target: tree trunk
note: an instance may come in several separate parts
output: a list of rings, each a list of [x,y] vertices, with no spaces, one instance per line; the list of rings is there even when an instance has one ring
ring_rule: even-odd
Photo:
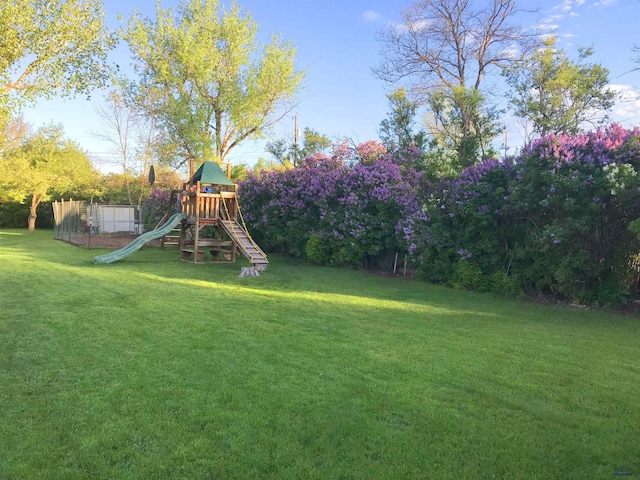
[[[37,215],[36,211],[38,206],[40,202],[40,197],[37,195],[33,195],[32,197],[29,217],[28,218],[28,231],[31,233],[35,232]]]

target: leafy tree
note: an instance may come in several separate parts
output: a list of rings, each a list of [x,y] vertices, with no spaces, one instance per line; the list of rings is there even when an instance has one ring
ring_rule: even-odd
[[[483,96],[475,89],[465,89],[461,87],[454,87],[450,96],[443,91],[435,92],[430,96],[429,103],[432,114],[432,121],[429,126],[434,139],[434,143],[441,155],[450,157],[446,162],[452,172],[459,172],[464,168],[477,162],[478,158],[482,159],[496,155],[490,143],[500,131],[497,122],[500,113],[494,108],[483,108]],[[470,122],[467,128],[465,122]]]
[[[50,98],[56,95],[71,96],[77,94],[88,94],[92,88],[102,86],[107,78],[106,55],[115,46],[115,38],[104,25],[104,13],[101,0],[0,0],[0,30],[2,34],[0,41],[0,118],[6,121],[11,112],[25,102],[33,102],[39,97]]]
[[[287,169],[281,164],[275,161],[266,159],[261,156],[251,169],[252,174],[257,174],[261,172],[282,171]]]
[[[235,182],[247,180],[246,179],[248,175],[247,168],[247,164],[238,164],[232,166],[231,173],[231,180]]]
[[[20,147],[9,152],[0,160],[0,200],[23,202],[31,196],[31,204],[28,222],[29,232],[35,231],[36,211],[40,202],[48,200],[55,194],[79,194],[89,186],[96,184],[96,174],[86,153],[82,151],[76,143],[64,138],[62,126],[50,125],[38,130],[36,134],[25,141]]]
[[[294,67],[295,49],[289,42],[284,42],[275,34],[269,43],[260,48],[256,40],[258,28],[248,13],[243,13],[235,2],[227,10],[220,6],[218,0],[188,0],[179,4],[176,12],[157,6],[155,21],[143,18],[138,11],[130,18],[124,36],[131,49],[140,79],[136,85],[130,84],[131,96],[147,114],[156,118],[158,127],[169,141],[179,148],[180,155],[193,165],[196,160],[211,158],[222,163],[230,151],[246,139],[258,137],[292,108],[289,102],[295,95],[305,75]]]
[[[292,159],[293,155],[293,145],[287,140],[283,138],[266,143],[265,150],[272,155],[276,162],[286,169],[294,167]]]
[[[327,136],[316,131],[306,126],[303,133],[302,147],[292,143],[285,139],[280,139],[267,143],[266,149],[284,168],[291,168],[301,163],[300,160],[318,153],[322,153],[331,146],[331,141]],[[297,162],[293,160],[297,158]]]
[[[385,119],[381,121],[378,133],[382,141],[389,151],[395,151],[412,147],[424,149],[427,143],[425,132],[421,130],[415,133],[413,131],[416,113],[419,106],[417,102],[412,101],[408,98],[405,87],[400,87],[387,96],[389,103],[390,111]]]
[[[608,83],[608,70],[597,64],[582,64],[594,53],[591,48],[579,49],[579,60],[574,63],[569,59],[564,51],[556,49],[556,38],[551,38],[544,41],[544,47],[523,61],[505,71],[505,77],[512,90],[510,100],[516,115],[529,123],[535,136],[545,136],[553,132],[575,134],[586,124],[593,126],[605,123],[608,117],[606,113],[614,104],[615,92],[606,87]]]
[[[299,150],[300,156],[303,159],[309,156],[319,153],[323,153],[331,146],[331,140],[326,135],[318,133],[318,132],[306,126],[303,132],[303,139],[302,148]]]
[[[97,192],[94,198],[97,201],[123,205],[127,204],[132,205],[131,198],[136,197],[140,199],[139,203],[151,193],[151,187],[143,176],[137,178],[132,176],[131,173],[112,173],[106,175],[102,178]]]
[[[453,112],[436,125],[450,135],[454,128],[458,130],[456,135],[459,153],[465,154],[469,151],[468,144],[479,143],[485,149],[487,140],[484,136],[477,136],[478,132],[493,130],[478,126],[478,121],[487,122],[482,114],[486,109],[481,107],[484,101],[481,88],[486,74],[493,69],[502,69],[512,64],[516,58],[514,51],[519,55],[529,51],[537,44],[537,37],[512,24],[511,20],[518,13],[515,0],[493,0],[476,9],[469,0],[421,0],[402,10],[402,25],[392,25],[380,33],[379,39],[383,46],[383,61],[373,72],[380,78],[389,83],[405,82],[409,84],[412,95],[420,105],[432,105],[434,96],[444,96],[447,106]],[[461,164],[470,164],[478,158],[461,158]]]

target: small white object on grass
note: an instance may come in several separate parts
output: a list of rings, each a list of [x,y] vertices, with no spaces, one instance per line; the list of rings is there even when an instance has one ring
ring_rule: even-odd
[[[256,277],[260,276],[260,274],[258,270],[254,267],[241,267],[241,273],[240,271],[239,277]]]

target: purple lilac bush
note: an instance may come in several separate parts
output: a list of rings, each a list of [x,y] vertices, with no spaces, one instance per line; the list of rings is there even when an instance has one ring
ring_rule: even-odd
[[[438,283],[455,283],[455,272],[469,269],[490,273],[502,269],[510,221],[508,214],[509,181],[512,169],[511,164],[493,159],[487,159],[464,170],[457,179],[442,179],[426,198],[422,198],[423,208],[405,221],[412,226],[404,231],[409,250],[419,268],[421,275],[427,280]],[[462,287],[483,290],[492,289],[485,282],[469,280]]]
[[[616,303],[637,280],[637,273],[629,270],[630,258],[638,253],[640,246],[635,235],[629,231],[629,224],[640,216],[640,186],[636,173],[640,167],[640,130],[631,131],[614,124],[606,129],[574,136],[552,135],[533,142],[512,162],[489,160],[468,168],[456,180],[444,179],[428,198],[423,199],[426,222],[420,222],[406,238],[423,275],[432,281],[445,282],[458,287],[492,290],[518,285],[522,288],[550,293],[583,302]]]
[[[629,267],[630,257],[640,252],[637,238],[629,229],[629,224],[640,216],[640,196],[637,172],[640,168],[640,129],[628,130],[614,124],[605,129],[571,137],[564,135],[547,137],[531,144],[519,157],[516,167],[513,189],[514,216],[525,222],[514,258],[514,263],[526,287],[535,287],[583,302],[616,303],[637,280]]]
[[[425,152],[414,149],[386,154],[372,142],[361,149],[373,153],[349,168],[341,156],[316,155],[307,159],[299,169],[282,172],[261,172],[240,185],[240,194],[247,224],[263,247],[326,264],[383,264],[396,252],[408,252],[421,275],[428,280],[461,288],[512,293],[524,290],[544,292],[587,303],[614,303],[624,299],[629,289],[637,288],[638,272],[630,268],[631,260],[640,250],[639,238],[628,228],[640,215],[640,130],[627,130],[615,124],[605,129],[573,136],[551,135],[531,143],[513,161],[487,159],[464,170],[457,178],[443,178],[429,185],[433,177]]]
[[[406,250],[402,221],[412,209],[418,209],[416,186],[419,175],[414,171],[406,171],[387,157],[377,159],[369,157],[369,162],[348,167],[339,161],[323,155],[317,155],[306,159],[301,168],[279,172],[264,172],[251,176],[241,184],[239,192],[245,221],[263,247],[273,251],[278,251],[320,263],[358,266],[380,264],[397,252]]]
[[[144,200],[142,211],[142,221],[146,232],[154,229],[160,220],[164,217],[167,212],[171,194],[171,190],[161,189],[153,189],[149,196]],[[179,211],[180,202],[178,200],[173,207],[173,212],[176,213]]]

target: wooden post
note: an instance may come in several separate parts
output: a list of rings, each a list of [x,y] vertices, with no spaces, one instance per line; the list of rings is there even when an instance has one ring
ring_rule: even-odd
[[[404,261],[404,265],[403,276],[406,276],[407,260],[407,256],[405,253]]]
[[[393,273],[395,276],[397,269],[397,264],[398,256],[398,252],[396,252],[394,262]]]

